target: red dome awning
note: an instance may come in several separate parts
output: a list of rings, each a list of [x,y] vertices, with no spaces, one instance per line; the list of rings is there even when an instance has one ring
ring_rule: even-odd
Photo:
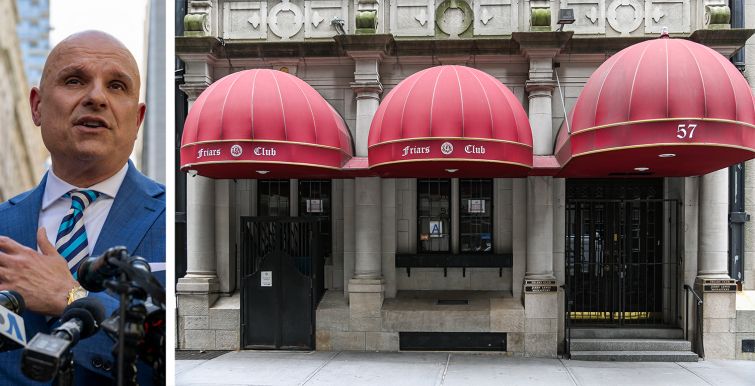
[[[586,84],[569,116],[570,135],[565,121],[557,137],[556,156],[563,167],[559,175],[565,177],[594,177],[640,175],[665,176],[688,176],[705,174],[755,157],[755,109],[750,86],[737,69],[724,57],[708,47],[690,41],[665,37],[633,45],[615,54],[596,70]]]
[[[353,155],[349,130],[337,112],[309,85],[297,77],[278,71],[266,69],[256,69],[237,72],[224,77],[211,85],[197,98],[186,119],[181,143],[181,170],[196,170],[199,175],[215,178],[329,178],[339,176],[341,168]]]
[[[410,76],[398,84],[382,101],[372,121],[368,139],[368,156],[370,169],[386,177],[525,177],[532,167],[532,135],[527,115],[518,99],[501,83],[493,77],[476,69],[460,66],[439,66],[424,70]]]

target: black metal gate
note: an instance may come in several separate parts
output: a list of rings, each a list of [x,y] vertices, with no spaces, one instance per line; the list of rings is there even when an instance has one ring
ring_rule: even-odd
[[[637,189],[637,185],[631,184],[636,194],[613,194],[624,197],[617,199],[602,198],[598,199],[574,198],[567,187],[565,252],[566,257],[567,311],[570,325],[604,325],[620,327],[627,325],[653,325],[676,324],[679,315],[677,306],[680,258],[678,253],[679,245],[680,203],[676,200],[649,198],[662,191],[662,186],[649,189]]]
[[[309,218],[253,217],[241,217],[242,318],[242,347],[256,349],[289,349],[314,350],[315,307],[323,295],[323,263],[318,244],[319,236],[318,219]]]

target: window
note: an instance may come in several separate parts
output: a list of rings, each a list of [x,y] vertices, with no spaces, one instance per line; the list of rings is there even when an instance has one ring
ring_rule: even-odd
[[[419,236],[418,248],[420,253],[427,252],[450,252],[451,210],[450,202],[451,192],[451,184],[449,179],[423,179],[417,181],[418,199],[418,238]]]
[[[323,253],[323,257],[331,255],[332,248],[331,229],[331,180],[300,180],[298,188],[299,200],[299,216],[304,217],[315,217],[320,219],[319,225],[320,239],[320,249]]]
[[[286,217],[290,216],[290,184],[289,180],[258,180],[258,216],[265,216]]]
[[[459,181],[460,205],[460,216],[459,220],[460,236],[459,240],[460,244],[460,252],[465,253],[493,253],[492,226],[492,201],[493,181],[488,179],[463,179]]]

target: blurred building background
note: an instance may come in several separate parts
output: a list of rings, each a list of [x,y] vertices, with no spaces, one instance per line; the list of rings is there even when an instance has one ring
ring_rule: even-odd
[[[50,7],[49,0],[16,0],[18,9],[19,21],[16,27],[21,49],[23,56],[24,68],[29,85],[38,85],[42,72],[46,56],[49,52],[50,48],[49,33],[50,35],[50,19],[49,15]]]
[[[165,28],[166,6],[165,1],[136,0],[127,2],[114,0],[2,0],[0,47],[5,60],[0,62],[0,123],[0,148],[4,160],[0,165],[0,203],[36,185],[49,165],[48,155],[43,145],[39,131],[32,122],[28,101],[29,89],[39,84],[44,64],[50,49],[67,36],[77,32],[93,29],[105,31],[122,41],[130,50],[138,63],[142,79],[141,100],[147,104],[147,113],[131,158],[138,168],[150,177],[160,182],[165,182],[165,48]]]
[[[0,203],[36,185],[43,170],[46,154],[38,129],[33,125],[27,99],[29,89],[21,46],[21,39],[15,27],[22,24],[22,19],[15,0],[0,0],[0,57],[4,58],[0,62],[0,153],[2,157],[0,164]],[[28,45],[32,40],[29,36],[37,36],[43,33],[29,33],[25,41]],[[31,50],[36,55],[39,50]],[[34,74],[33,65],[30,73]]]

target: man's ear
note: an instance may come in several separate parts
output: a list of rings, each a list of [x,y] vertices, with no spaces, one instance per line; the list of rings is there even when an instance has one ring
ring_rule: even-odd
[[[41,126],[41,115],[39,106],[41,102],[41,96],[39,88],[33,87],[30,93],[29,101],[31,109],[33,122],[37,126]]]
[[[139,103],[138,107],[137,126],[137,133],[144,120],[146,111],[146,105],[143,103]]]

